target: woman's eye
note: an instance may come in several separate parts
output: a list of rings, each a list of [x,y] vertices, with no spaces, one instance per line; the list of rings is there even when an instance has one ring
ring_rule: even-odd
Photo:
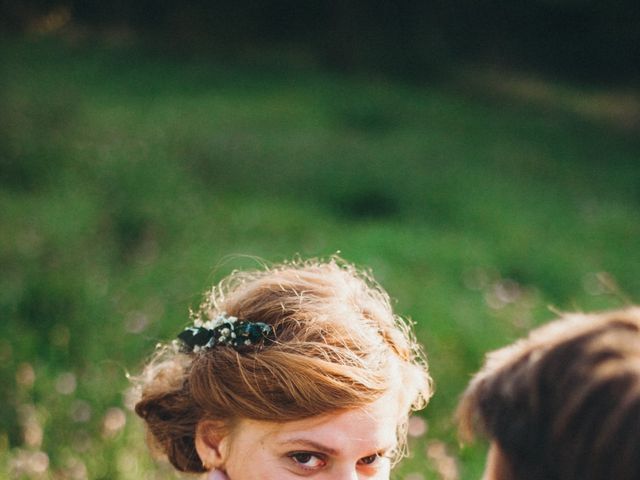
[[[316,454],[308,452],[297,452],[289,455],[295,463],[302,467],[306,469],[315,469],[323,467],[326,461]]]
[[[366,465],[370,465],[376,462],[380,457],[378,454],[374,454],[366,457],[360,458],[359,463]]]

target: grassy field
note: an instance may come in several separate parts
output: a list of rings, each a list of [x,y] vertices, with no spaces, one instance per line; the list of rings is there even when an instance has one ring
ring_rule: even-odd
[[[127,373],[136,373],[157,342],[171,339],[187,321],[188,306],[196,306],[204,289],[236,268],[249,268],[294,257],[339,255],[371,270],[395,300],[398,313],[412,318],[429,357],[438,392],[422,415],[429,432],[411,439],[413,455],[397,471],[397,480],[479,478],[484,445],[459,448],[451,415],[459,394],[487,350],[502,345],[554,316],[551,310],[615,308],[640,299],[640,134],[593,114],[551,102],[453,85],[406,84],[374,77],[337,75],[310,65],[285,64],[274,57],[257,62],[233,62],[172,55],[136,46],[120,47],[46,39],[3,40],[0,49],[3,64],[0,97],[0,316],[0,476],[18,479],[174,479],[168,468],[148,458],[140,423],[130,411]],[[597,94],[584,87],[552,86],[577,99]]]

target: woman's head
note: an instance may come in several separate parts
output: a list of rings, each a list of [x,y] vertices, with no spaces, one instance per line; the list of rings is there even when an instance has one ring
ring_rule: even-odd
[[[486,480],[541,480],[551,479],[574,480],[630,480],[640,478],[640,308],[593,315],[571,315],[533,331],[528,338],[490,354],[484,368],[473,379],[463,397],[458,411],[463,432],[468,436],[474,428],[481,429],[492,441]]]
[[[333,260],[326,262],[315,261],[286,264],[262,271],[234,273],[211,291],[194,316],[194,320],[207,321],[223,313],[245,321],[264,323],[271,327],[271,339],[243,349],[226,346],[217,346],[195,353],[177,353],[168,347],[151,361],[141,379],[142,395],[135,411],[146,420],[152,443],[180,470],[191,472],[204,471],[202,448],[225,438],[222,450],[250,425],[268,428],[278,425],[295,427],[297,422],[332,421],[345,412],[366,414],[382,402],[386,402],[386,412],[395,412],[394,438],[402,444],[402,427],[410,410],[423,406],[430,395],[430,380],[423,357],[406,323],[393,314],[388,297],[377,285],[350,265]],[[197,439],[207,441],[196,449]]]

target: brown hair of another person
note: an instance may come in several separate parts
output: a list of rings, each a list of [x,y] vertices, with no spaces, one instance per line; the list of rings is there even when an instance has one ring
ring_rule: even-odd
[[[462,398],[458,411],[462,436],[469,439],[477,429],[494,441],[503,462],[501,480],[636,480],[640,478],[640,308],[594,314],[571,314],[535,330],[525,339],[488,355],[485,366],[473,379]]]

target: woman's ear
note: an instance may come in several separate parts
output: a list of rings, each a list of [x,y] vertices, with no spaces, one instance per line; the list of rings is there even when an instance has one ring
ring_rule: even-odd
[[[228,432],[222,423],[210,420],[205,420],[198,423],[196,430],[195,443],[196,450],[205,468],[210,469],[214,468],[218,469],[224,466],[227,454],[227,448]]]

